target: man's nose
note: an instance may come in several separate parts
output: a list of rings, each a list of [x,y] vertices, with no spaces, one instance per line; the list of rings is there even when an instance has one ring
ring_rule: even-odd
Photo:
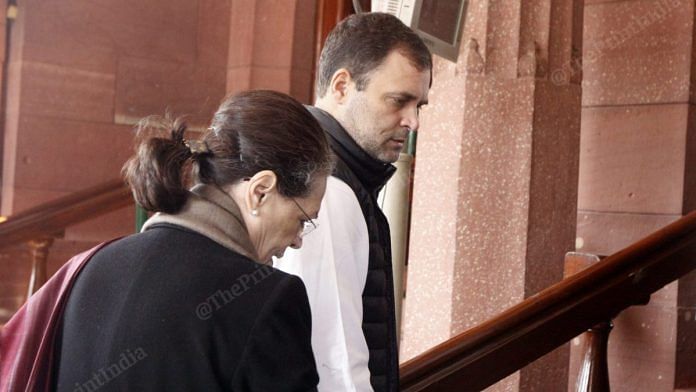
[[[419,111],[417,106],[412,107],[404,108],[404,112],[400,126],[406,127],[412,131],[417,131],[419,127]]]

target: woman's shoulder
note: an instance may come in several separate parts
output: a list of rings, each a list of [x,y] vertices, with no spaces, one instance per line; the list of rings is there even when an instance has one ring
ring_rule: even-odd
[[[185,227],[170,223],[157,223],[145,231],[127,236],[106,246],[100,253],[104,255],[126,254],[133,256],[151,257],[155,256],[174,256],[189,257],[199,255],[216,256],[224,257],[230,260],[237,260],[254,263],[254,261],[221,245],[208,237]]]
[[[221,245],[207,237],[189,229],[169,223],[156,225],[144,232],[125,237],[106,246],[95,255],[96,264],[100,264],[113,272],[119,272],[126,275],[141,274],[159,275],[163,279],[187,279],[190,283],[197,282],[197,285],[182,284],[181,287],[224,286],[234,290],[238,286],[243,288],[252,286],[264,291],[271,290],[279,282],[290,279],[295,287],[298,279],[268,265],[264,265]]]

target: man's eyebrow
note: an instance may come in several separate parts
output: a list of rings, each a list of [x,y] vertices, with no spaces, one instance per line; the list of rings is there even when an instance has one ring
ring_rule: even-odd
[[[412,101],[417,100],[416,96],[410,93],[406,92],[392,92],[386,94],[387,96],[398,97],[405,100]],[[428,104],[428,100],[424,98],[424,100],[418,102],[418,106],[426,105]]]

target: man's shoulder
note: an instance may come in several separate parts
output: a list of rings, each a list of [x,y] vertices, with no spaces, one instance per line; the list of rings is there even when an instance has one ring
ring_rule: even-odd
[[[326,194],[330,194],[339,197],[345,197],[349,198],[356,199],[355,193],[348,183],[342,179],[333,175],[328,177],[327,182]]]
[[[352,215],[357,213],[362,216],[362,209],[357,195],[350,185],[341,179],[334,176],[328,176],[326,191],[323,201],[322,209],[331,216],[342,215]]]

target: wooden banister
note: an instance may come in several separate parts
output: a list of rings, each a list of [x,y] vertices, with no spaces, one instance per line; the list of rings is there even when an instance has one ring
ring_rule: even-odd
[[[66,196],[25,211],[10,217],[4,222],[0,224],[0,248],[41,238],[52,237],[64,231],[66,227],[115,210],[133,204],[133,200],[130,190],[123,180],[116,179]]]
[[[696,268],[696,212],[692,212],[675,222],[596,264],[544,290],[493,318],[450,339],[401,365],[400,391],[480,391],[535,360],[562,344],[599,323],[612,318],[629,306],[646,303],[652,293]]]

